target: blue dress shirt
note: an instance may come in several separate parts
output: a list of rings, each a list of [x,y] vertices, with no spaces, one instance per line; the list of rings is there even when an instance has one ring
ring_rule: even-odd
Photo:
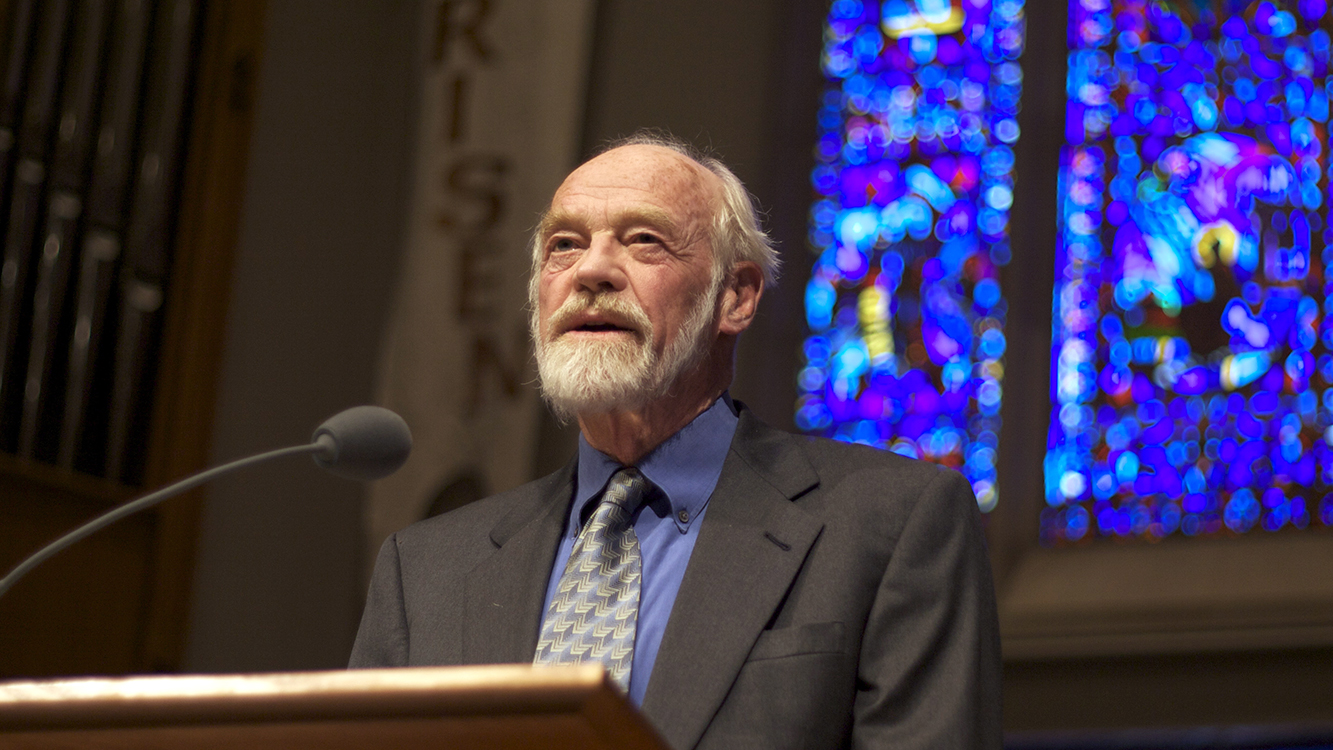
[[[644,457],[636,466],[656,488],[634,516],[634,529],[639,542],[641,558],[641,589],[629,696],[636,706],[642,703],[661,640],[693,548],[709,498],[716,485],[739,419],[726,393],[707,410]],[[580,434],[577,475],[574,499],[549,580],[543,611],[547,612],[580,530],[590,511],[589,501],[599,497],[613,474],[623,467],[612,458],[591,447]]]

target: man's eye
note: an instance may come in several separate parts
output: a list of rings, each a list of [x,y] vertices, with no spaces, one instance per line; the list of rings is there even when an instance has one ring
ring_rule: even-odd
[[[578,238],[571,236],[549,238],[547,242],[543,266],[549,270],[562,270],[569,267],[577,258],[580,245]]]
[[[660,239],[655,235],[647,232],[637,234],[632,238],[632,242],[636,244],[660,244]]]

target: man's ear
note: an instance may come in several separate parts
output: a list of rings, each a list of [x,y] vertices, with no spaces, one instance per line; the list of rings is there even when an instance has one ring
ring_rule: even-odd
[[[737,264],[727,275],[722,292],[719,319],[719,332],[728,335],[738,335],[750,325],[757,311],[758,304],[764,290],[764,274],[757,264],[746,260]]]

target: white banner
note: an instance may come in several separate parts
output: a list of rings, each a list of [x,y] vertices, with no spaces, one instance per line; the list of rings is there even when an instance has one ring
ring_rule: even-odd
[[[526,292],[529,267],[528,239],[539,214],[578,156],[593,19],[593,0],[445,0],[424,3],[425,59],[413,202],[401,277],[395,296],[378,372],[378,403],[400,412],[411,427],[415,442],[412,457],[401,471],[371,487],[367,512],[370,562],[386,535],[426,516],[428,512],[516,486],[530,479],[541,409],[526,329]]]

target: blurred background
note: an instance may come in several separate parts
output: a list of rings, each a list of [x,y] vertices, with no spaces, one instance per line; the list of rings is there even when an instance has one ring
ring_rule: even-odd
[[[785,271],[741,345],[733,394],[769,423],[947,463],[969,476],[985,514],[1005,635],[1005,725],[1010,747],[1312,747],[1333,736],[1333,516],[1325,391],[1333,377],[1324,325],[1330,23],[1324,2],[1056,0],[671,0],[377,0],[373,2],[146,0],[4,1],[0,140],[5,238],[0,317],[0,561],[6,568],[63,531],[113,504],[211,464],[305,440],[317,424],[348,405],[382,403],[407,417],[418,446],[403,472],[369,487],[338,480],[297,459],[245,472],[103,532],[47,563],[0,601],[0,675],[6,678],[139,672],[239,672],[341,668],[352,646],[374,551],[391,530],[555,470],[572,456],[575,434],[540,405],[525,333],[529,229],[563,175],[608,140],[652,126],[716,152],[752,190],[781,249]]]

